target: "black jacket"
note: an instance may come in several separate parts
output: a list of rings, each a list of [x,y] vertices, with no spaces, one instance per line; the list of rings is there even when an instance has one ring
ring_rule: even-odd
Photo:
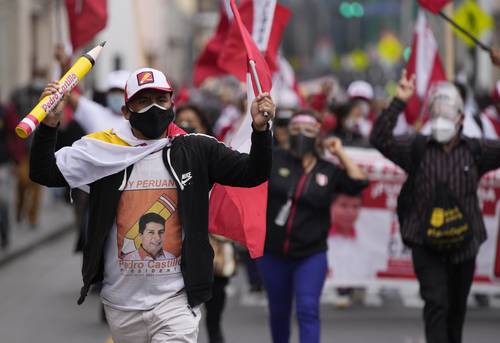
[[[273,153],[273,165],[268,190],[267,227],[265,249],[267,253],[285,256],[292,258],[300,258],[309,256],[327,249],[327,238],[330,225],[330,206],[333,194],[337,192],[352,194],[358,194],[368,185],[368,181],[351,179],[344,170],[325,160],[318,158],[317,163],[309,173],[305,175],[302,164],[302,160],[295,157],[287,151],[275,149]],[[282,226],[275,223],[276,217],[289,198],[293,198],[291,209],[286,224]]]
[[[181,268],[189,304],[195,306],[211,299],[211,285],[213,278],[213,252],[208,239],[208,194],[214,183],[242,187],[251,187],[256,186],[267,180],[270,173],[272,157],[272,142],[270,130],[264,132],[253,131],[252,136],[252,145],[250,154],[244,154],[231,150],[223,144],[208,136],[194,134],[176,137],[171,144],[164,148],[163,159],[166,167],[176,181],[178,192],[178,209],[184,235],[182,246]],[[90,185],[90,199],[88,237],[84,248],[82,269],[83,285],[78,303],[82,304],[91,285],[103,279],[105,241],[115,221],[117,206],[122,192],[118,190],[125,176],[123,171],[96,181]],[[57,129],[41,124],[35,133],[31,151],[30,176],[33,181],[50,187],[67,186],[66,182],[56,165],[54,153]],[[127,170],[127,175],[131,175],[132,165]]]

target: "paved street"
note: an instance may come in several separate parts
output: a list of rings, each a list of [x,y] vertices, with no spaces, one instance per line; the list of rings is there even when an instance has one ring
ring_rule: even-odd
[[[99,302],[97,296],[89,296],[83,306],[77,306],[76,301],[81,283],[80,278],[80,256],[72,253],[74,238],[72,233],[62,237],[1,267],[0,290],[0,343],[24,343],[28,342],[47,343],[61,342],[82,343],[104,343],[108,341],[109,333],[106,325],[100,323]],[[331,306],[322,306],[323,323],[322,342],[419,343],[423,342],[421,335],[420,310],[405,308],[397,302],[378,308],[354,308],[343,310],[335,309]],[[235,293],[230,299],[225,317],[225,327],[228,343],[241,343],[270,342],[266,319],[266,309],[262,307],[241,307],[239,290],[243,279],[238,275],[233,286]],[[472,309],[469,313],[464,342],[485,343],[497,343],[500,336],[500,309]],[[199,341],[203,343],[207,342],[203,328]],[[296,342],[296,329],[292,342]]]
[[[74,230],[73,224],[74,220],[73,212],[71,206],[63,201],[62,196],[55,196],[56,192],[63,192],[63,189],[50,189],[42,187],[41,191],[40,204],[38,218],[38,225],[31,227],[27,222],[26,214],[24,214],[21,222],[17,223],[15,219],[15,202],[17,198],[15,185],[15,181],[12,174],[8,173],[3,179],[0,173],[0,201],[4,201],[8,204],[9,218],[9,227],[10,245],[5,249],[0,249],[0,265],[23,254],[26,251],[41,243],[70,230]]]

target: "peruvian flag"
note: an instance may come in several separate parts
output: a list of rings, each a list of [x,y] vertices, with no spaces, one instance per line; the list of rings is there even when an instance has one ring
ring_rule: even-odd
[[[414,32],[413,38],[411,55],[407,65],[407,75],[416,74],[416,93],[409,101],[406,110],[406,119],[409,124],[414,124],[417,119],[421,117],[423,107],[426,101],[428,91],[433,84],[437,82],[446,80],[446,75],[439,56],[438,47],[436,40],[427,22],[424,11],[419,11]]]
[[[232,18],[232,13],[229,6],[229,0],[220,0],[220,17],[218,25],[214,35],[212,37],[208,42],[195,65],[193,75],[193,80],[194,86],[199,87],[206,78],[220,76],[227,73],[217,65],[217,61],[221,50],[222,50],[231,26]]]
[[[271,71],[275,72],[278,68],[277,63],[277,55],[283,33],[286,26],[291,16],[291,12],[285,7],[277,3],[277,0],[243,0],[238,9],[240,14],[241,24],[245,27],[247,32],[252,32],[251,36],[257,47],[263,54]],[[246,55],[245,48],[240,37],[240,29],[237,24],[233,22],[223,48],[218,57],[218,66],[222,69],[238,78],[241,82],[246,82]]]
[[[107,19],[107,0],[66,0],[66,6],[68,17],[70,33],[70,37],[73,50],[76,50],[91,41],[97,33],[106,27]]]
[[[451,0],[418,0],[419,5],[433,13],[437,14],[449,3],[453,1]]]
[[[267,182],[253,188],[245,188],[224,186],[216,184],[211,192],[209,212],[209,232],[229,238],[247,247],[252,258],[262,257],[265,241],[267,200]],[[271,73],[265,60],[242,21],[234,0],[229,0],[234,17],[234,22],[239,32],[239,38],[242,43],[245,59],[241,67],[246,70],[247,92],[247,113],[229,146],[242,153],[249,153],[251,145],[252,119],[250,112],[250,106],[253,100],[259,93],[258,89],[261,88],[262,92],[270,92],[272,87]],[[254,64],[256,75],[254,75],[251,64]]]

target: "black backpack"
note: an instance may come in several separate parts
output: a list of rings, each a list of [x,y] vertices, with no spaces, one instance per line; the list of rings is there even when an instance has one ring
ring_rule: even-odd
[[[417,135],[411,147],[411,164],[407,179],[403,185],[397,200],[397,214],[400,226],[401,228],[405,220],[413,205],[414,199],[414,193],[416,174],[419,168],[421,160],[424,156],[429,138],[428,136],[421,135]],[[481,156],[481,147],[479,141],[475,139],[464,138],[466,139],[466,143],[473,156],[475,163],[477,164]],[[452,202],[458,205],[458,201],[454,198],[451,200],[446,199],[445,202]],[[441,250],[452,250],[452,245],[444,247]],[[426,245],[433,245],[427,238],[424,240]],[[470,232],[467,232],[467,236],[463,239],[470,239]]]

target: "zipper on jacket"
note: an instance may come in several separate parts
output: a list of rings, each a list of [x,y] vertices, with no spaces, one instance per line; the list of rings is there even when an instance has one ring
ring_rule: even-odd
[[[286,234],[283,246],[283,250],[285,255],[287,255],[289,250],[291,235],[292,228],[294,219],[296,214],[298,200],[302,194],[306,181],[308,174],[304,172],[300,178],[297,185],[291,210],[288,220],[286,228]]]
[[[124,175],[122,183],[118,189],[119,191],[123,191],[126,187],[128,178],[127,177],[127,168],[125,168],[124,173]]]
[[[195,317],[197,317],[197,315],[193,309],[190,305],[187,305],[187,307],[193,315]]]

